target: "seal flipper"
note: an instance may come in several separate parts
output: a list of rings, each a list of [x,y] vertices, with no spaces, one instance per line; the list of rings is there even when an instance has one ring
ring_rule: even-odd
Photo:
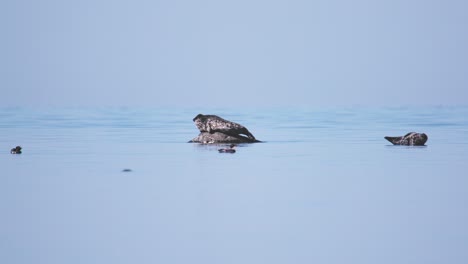
[[[254,141],[257,139],[245,128],[244,128],[242,132],[241,133],[241,134],[245,134],[248,138]]]
[[[383,137],[390,142],[395,145],[399,145],[401,140],[404,137],[393,137],[385,136],[387,137]]]

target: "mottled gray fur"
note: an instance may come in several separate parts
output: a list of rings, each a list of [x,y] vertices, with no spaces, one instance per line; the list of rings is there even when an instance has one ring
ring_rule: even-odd
[[[404,136],[396,137],[385,137],[388,141],[395,145],[418,146],[423,146],[426,142],[428,139],[427,135],[423,133],[410,132]]]
[[[242,134],[247,136],[250,140],[256,140],[254,136],[243,126],[237,123],[226,120],[218,116],[214,115],[208,115],[198,114],[193,120],[198,129],[202,132],[206,132],[211,133],[220,132],[229,135],[237,136]]]

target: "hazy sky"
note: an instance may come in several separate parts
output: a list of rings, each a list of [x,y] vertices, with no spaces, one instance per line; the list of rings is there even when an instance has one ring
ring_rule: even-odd
[[[17,0],[2,2],[0,13],[0,106],[28,105],[39,106],[136,106],[234,106],[238,105],[257,106],[305,105],[324,106],[357,105],[468,104],[468,1],[459,0],[387,0],[357,0],[353,1],[337,0],[302,1],[292,0],[180,1],[132,0],[81,0],[77,1],[51,0]]]

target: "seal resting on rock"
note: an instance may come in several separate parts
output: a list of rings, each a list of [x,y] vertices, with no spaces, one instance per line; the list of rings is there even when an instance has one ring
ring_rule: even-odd
[[[255,140],[255,137],[243,126],[237,123],[226,120],[218,116],[214,115],[208,115],[198,114],[193,120],[198,129],[202,132],[209,132],[207,133],[219,132],[230,135],[238,135],[243,134],[247,136],[250,140]]]
[[[418,146],[423,146],[426,142],[428,139],[427,135],[423,133],[410,132],[404,136],[394,137],[385,137],[388,141],[395,145]]]
[[[248,129],[241,125],[237,123],[226,120],[218,116],[214,115],[208,115],[198,114],[193,120],[200,132],[199,136],[188,142],[197,143],[249,143],[260,142],[252,134]]]

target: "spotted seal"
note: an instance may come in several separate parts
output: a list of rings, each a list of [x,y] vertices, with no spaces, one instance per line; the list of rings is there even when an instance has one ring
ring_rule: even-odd
[[[193,120],[196,126],[202,133],[205,132],[212,134],[216,132],[220,132],[227,135],[238,136],[242,134],[247,136],[251,141],[257,141],[253,135],[243,126],[237,123],[226,120],[218,116],[214,115],[208,115],[198,114]]]
[[[219,143],[218,144],[230,143],[234,144],[249,143],[253,143],[262,142],[258,140],[252,140],[245,136],[241,135],[229,135],[219,132],[210,133],[206,132],[201,132],[198,136],[187,142],[192,143],[213,144]]]
[[[409,132],[411,133],[407,133],[405,136],[395,137],[385,137],[388,141],[395,145],[417,146],[423,146],[426,142],[428,139],[427,135],[423,133]]]

